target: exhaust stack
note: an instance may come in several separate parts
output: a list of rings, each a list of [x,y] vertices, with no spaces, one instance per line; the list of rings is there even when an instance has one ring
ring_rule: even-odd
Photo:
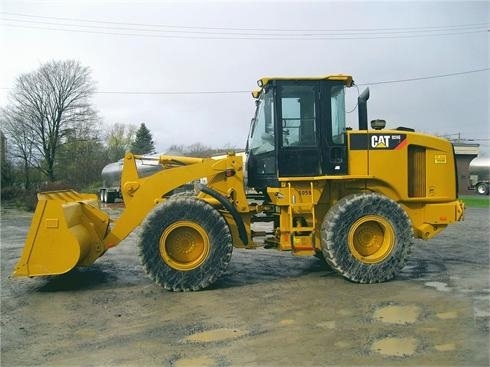
[[[368,130],[367,104],[367,100],[369,99],[369,88],[366,88],[361,94],[358,98],[358,116],[359,130]]]

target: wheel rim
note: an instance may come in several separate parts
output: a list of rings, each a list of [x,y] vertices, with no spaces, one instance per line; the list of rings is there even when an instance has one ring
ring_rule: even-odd
[[[486,187],[483,185],[479,185],[477,188],[477,192],[480,194],[482,194],[486,193]]]
[[[369,215],[358,219],[351,227],[348,234],[348,243],[351,254],[359,261],[370,264],[381,262],[388,257],[394,247],[395,239],[394,231],[390,222],[384,218],[376,215]]]
[[[168,265],[177,270],[188,271],[199,267],[206,259],[210,251],[210,244],[208,236],[205,230],[199,225],[193,222],[187,221],[179,221],[168,227],[161,235],[159,245],[161,257]]]

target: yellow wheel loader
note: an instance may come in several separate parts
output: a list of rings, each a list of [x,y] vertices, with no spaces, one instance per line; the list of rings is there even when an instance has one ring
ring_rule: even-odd
[[[39,200],[21,257],[14,271],[15,276],[40,276],[66,273],[75,267],[89,265],[111,248],[117,245],[137,227],[141,226],[138,248],[142,263],[150,277],[164,288],[174,291],[200,290],[212,284],[227,269],[233,248],[256,248],[252,223],[267,220],[273,221],[273,230],[265,241],[266,247],[291,252],[295,255],[323,257],[330,266],[348,280],[361,283],[382,282],[393,278],[404,265],[410,252],[413,238],[430,239],[450,224],[463,219],[464,205],[457,197],[455,158],[452,144],[447,140],[419,133],[403,127],[388,131],[383,120],[373,120],[368,128],[367,110],[368,88],[358,98],[359,126],[357,130],[346,126],[344,90],[353,85],[352,77],[346,74],[311,78],[263,78],[258,81],[259,89],[253,92],[256,104],[256,112],[251,124],[245,157],[232,153],[220,158],[194,158],[163,155],[156,159],[163,169],[147,177],[139,177],[135,161],[142,158],[128,153],[124,159],[121,186],[125,209],[114,223],[99,207],[96,196],[72,191],[47,192],[39,194]],[[206,182],[195,195],[171,197],[168,192],[195,179]]]

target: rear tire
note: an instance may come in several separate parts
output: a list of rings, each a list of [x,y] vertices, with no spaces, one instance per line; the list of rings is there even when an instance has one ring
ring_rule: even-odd
[[[230,261],[233,249],[230,231],[226,222],[220,213],[210,205],[195,198],[171,198],[156,207],[149,215],[142,226],[142,230],[138,244],[141,261],[150,278],[167,290],[176,291],[196,291],[207,287],[216,281],[226,270]]]
[[[412,226],[409,217],[400,205],[387,197],[374,193],[361,193],[347,196],[338,201],[329,211],[325,217],[322,226],[322,251],[326,261],[329,265],[344,277],[351,281],[361,283],[375,283],[390,280],[402,269],[405,264],[411,249],[413,238]]]
[[[487,184],[485,183],[479,183],[476,187],[476,192],[481,195],[488,195],[489,193],[489,188]]]
[[[101,203],[106,203],[106,189],[100,189],[99,195],[99,199]]]

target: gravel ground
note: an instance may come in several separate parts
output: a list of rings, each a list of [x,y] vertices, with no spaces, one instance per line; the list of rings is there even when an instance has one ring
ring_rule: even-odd
[[[315,258],[301,258],[271,250],[235,250],[228,270],[211,288],[198,292],[174,293],[163,290],[146,276],[138,259],[135,243],[137,231],[90,267],[77,269],[63,276],[26,279],[9,277],[20,255],[32,214],[10,209],[1,209],[1,366],[29,365],[60,366],[76,365],[95,366],[311,366],[327,365],[418,366],[424,365],[489,366],[490,275],[489,270],[489,209],[468,208],[464,222],[454,225],[429,242],[416,241],[409,263],[395,280],[383,284],[363,285],[348,282],[329,269],[322,261]],[[112,217],[121,210],[116,207],[105,207]]]

